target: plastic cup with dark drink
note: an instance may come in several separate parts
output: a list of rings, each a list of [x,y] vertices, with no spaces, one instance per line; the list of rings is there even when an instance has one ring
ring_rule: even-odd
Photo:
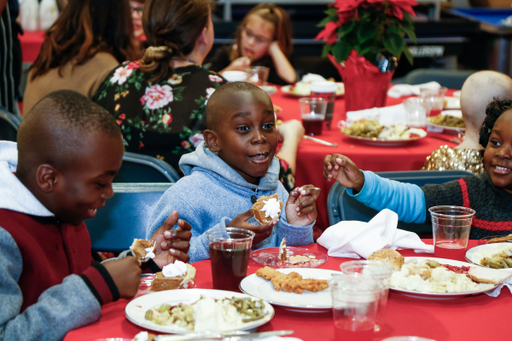
[[[335,99],[336,95],[337,87],[336,83],[327,81],[315,81],[311,83],[310,88],[311,98],[324,98],[327,102],[325,121],[327,122],[327,126],[330,130],[333,116]]]
[[[327,100],[320,98],[311,98],[301,98],[299,99],[301,110],[302,123],[305,129],[305,134],[311,136],[321,135],[322,131],[323,123],[325,119],[326,110],[327,104]]]
[[[246,277],[250,250],[255,233],[249,230],[238,228],[214,228],[206,232],[208,238],[212,272],[213,287],[217,289],[234,291],[238,290],[241,280]]]

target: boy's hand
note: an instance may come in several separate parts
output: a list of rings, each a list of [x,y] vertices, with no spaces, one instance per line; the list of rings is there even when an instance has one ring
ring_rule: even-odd
[[[251,63],[251,59],[249,57],[245,56],[244,57],[240,57],[235,59],[231,63],[226,69],[227,70],[242,71],[246,71],[247,68],[250,67]]]
[[[155,231],[151,238],[151,240],[155,242],[155,258],[153,259],[160,268],[173,262],[177,259],[187,263],[190,259],[187,253],[190,246],[191,232],[191,227],[188,223],[181,219],[178,220],[178,211],[173,211],[160,228]],[[179,228],[174,230],[171,230],[177,221]]]
[[[140,262],[134,257],[131,256],[119,259],[102,263],[105,268],[109,273],[117,287],[121,298],[132,298],[137,293],[140,283],[140,273],[141,275]]]
[[[311,185],[306,185],[295,189],[291,192],[286,205],[286,214],[288,223],[298,226],[305,226],[311,224],[317,217],[316,199],[318,198],[321,190]]]
[[[253,246],[259,243],[267,238],[271,235],[273,226],[278,223],[276,221],[272,221],[266,224],[260,225],[252,225],[247,222],[250,218],[254,216],[254,213],[251,208],[250,210],[244,213],[238,215],[229,222],[225,227],[232,227],[241,228],[253,231],[255,235],[253,239]]]
[[[355,194],[363,188],[364,182],[364,175],[355,164],[347,157],[340,154],[334,154],[332,155],[327,155],[324,159],[324,170],[323,174],[325,179],[330,180],[335,180],[345,187],[353,189]]]

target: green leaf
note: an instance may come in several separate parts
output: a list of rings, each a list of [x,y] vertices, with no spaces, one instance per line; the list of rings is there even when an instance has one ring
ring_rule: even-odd
[[[323,48],[322,53],[322,57],[324,58],[330,53],[332,49],[332,45],[330,45],[326,44]]]
[[[417,38],[413,28],[406,27],[402,27],[403,30],[412,41],[416,44],[417,42]]]
[[[321,22],[317,24],[317,27],[325,27],[326,24],[332,21],[332,17],[327,17],[325,18],[321,21]]]
[[[401,55],[402,51],[406,45],[403,39],[399,34],[393,33],[387,33],[383,35],[383,44],[387,51],[388,51],[392,54],[398,58]]]
[[[354,21],[350,21],[344,25],[341,26],[338,30],[338,39],[342,39],[343,38],[347,35],[355,28],[356,24],[356,22]]]
[[[328,9],[324,11],[325,14],[329,16],[333,16],[337,17],[337,9],[334,7],[329,7]]]
[[[411,65],[413,65],[413,56],[409,49],[407,48],[409,47],[405,47],[403,51],[404,54]]]
[[[351,51],[354,47],[351,45],[345,42],[345,43],[342,42],[340,43],[335,44],[332,50],[335,58],[338,63],[344,62],[348,57],[349,56]]]
[[[358,39],[361,44],[365,42],[370,39],[374,38],[376,34],[376,23],[372,22],[366,22],[359,25],[359,28],[357,32]]]

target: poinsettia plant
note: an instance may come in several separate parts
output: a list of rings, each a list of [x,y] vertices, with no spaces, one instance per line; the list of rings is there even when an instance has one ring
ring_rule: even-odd
[[[416,15],[412,7],[418,4],[413,0],[337,0],[331,3],[326,11],[327,17],[318,24],[324,29],[317,35],[316,39],[322,39],[326,44],[323,50],[323,57],[329,54],[333,55],[337,63],[342,63],[348,58],[352,50],[356,51],[359,56],[363,56],[371,63],[379,66],[379,59],[392,57],[400,58],[403,52],[411,64],[413,58],[404,40],[407,35],[416,44],[416,36],[414,30],[414,24],[411,17]]]

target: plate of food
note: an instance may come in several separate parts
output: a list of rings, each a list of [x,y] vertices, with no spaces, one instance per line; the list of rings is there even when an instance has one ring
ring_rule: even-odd
[[[319,251],[304,247],[291,247],[286,245],[286,240],[284,237],[279,248],[275,247],[262,249],[251,252],[250,257],[257,263],[265,266],[269,266],[273,268],[314,268],[326,262],[328,258],[327,254]]]
[[[462,114],[460,110],[448,110],[443,112],[439,115],[430,117],[429,121],[429,125],[434,127],[448,131],[461,132],[465,132],[465,126],[464,122],[462,118]]]
[[[502,242],[484,244],[473,247],[466,251],[465,258],[470,262],[479,266],[490,268],[512,270],[512,244],[506,241]]]
[[[286,85],[281,87],[281,91],[286,95],[297,97],[306,97],[311,95],[310,88],[310,82],[298,82],[293,85]],[[344,83],[340,82],[336,82],[337,88],[336,93],[336,97],[343,96],[345,91]]]
[[[511,274],[506,275],[501,271],[474,266],[468,263],[449,259],[430,257],[405,257],[400,271],[396,271],[391,275],[390,289],[395,292],[406,296],[424,299],[437,300],[453,299],[490,292],[507,279]]]
[[[342,135],[354,141],[375,145],[386,146],[398,146],[422,139],[427,136],[426,130],[415,128],[410,128],[403,125],[392,125],[388,126],[382,125],[376,120],[361,119],[341,129]]]
[[[129,302],[125,309],[125,316],[131,322],[143,328],[164,333],[186,334],[194,332],[248,330],[252,330],[266,323],[272,319],[275,313],[272,306],[262,300],[243,294],[229,291],[206,289],[178,289],[158,292],[138,297]]]
[[[262,299],[271,304],[295,311],[306,312],[323,312],[332,310],[332,302],[331,293],[328,284],[328,280],[335,274],[339,274],[342,272],[330,270],[310,268],[297,268],[275,269],[267,266],[260,269],[254,274],[248,276],[243,279],[240,284],[240,289],[247,294]]]

